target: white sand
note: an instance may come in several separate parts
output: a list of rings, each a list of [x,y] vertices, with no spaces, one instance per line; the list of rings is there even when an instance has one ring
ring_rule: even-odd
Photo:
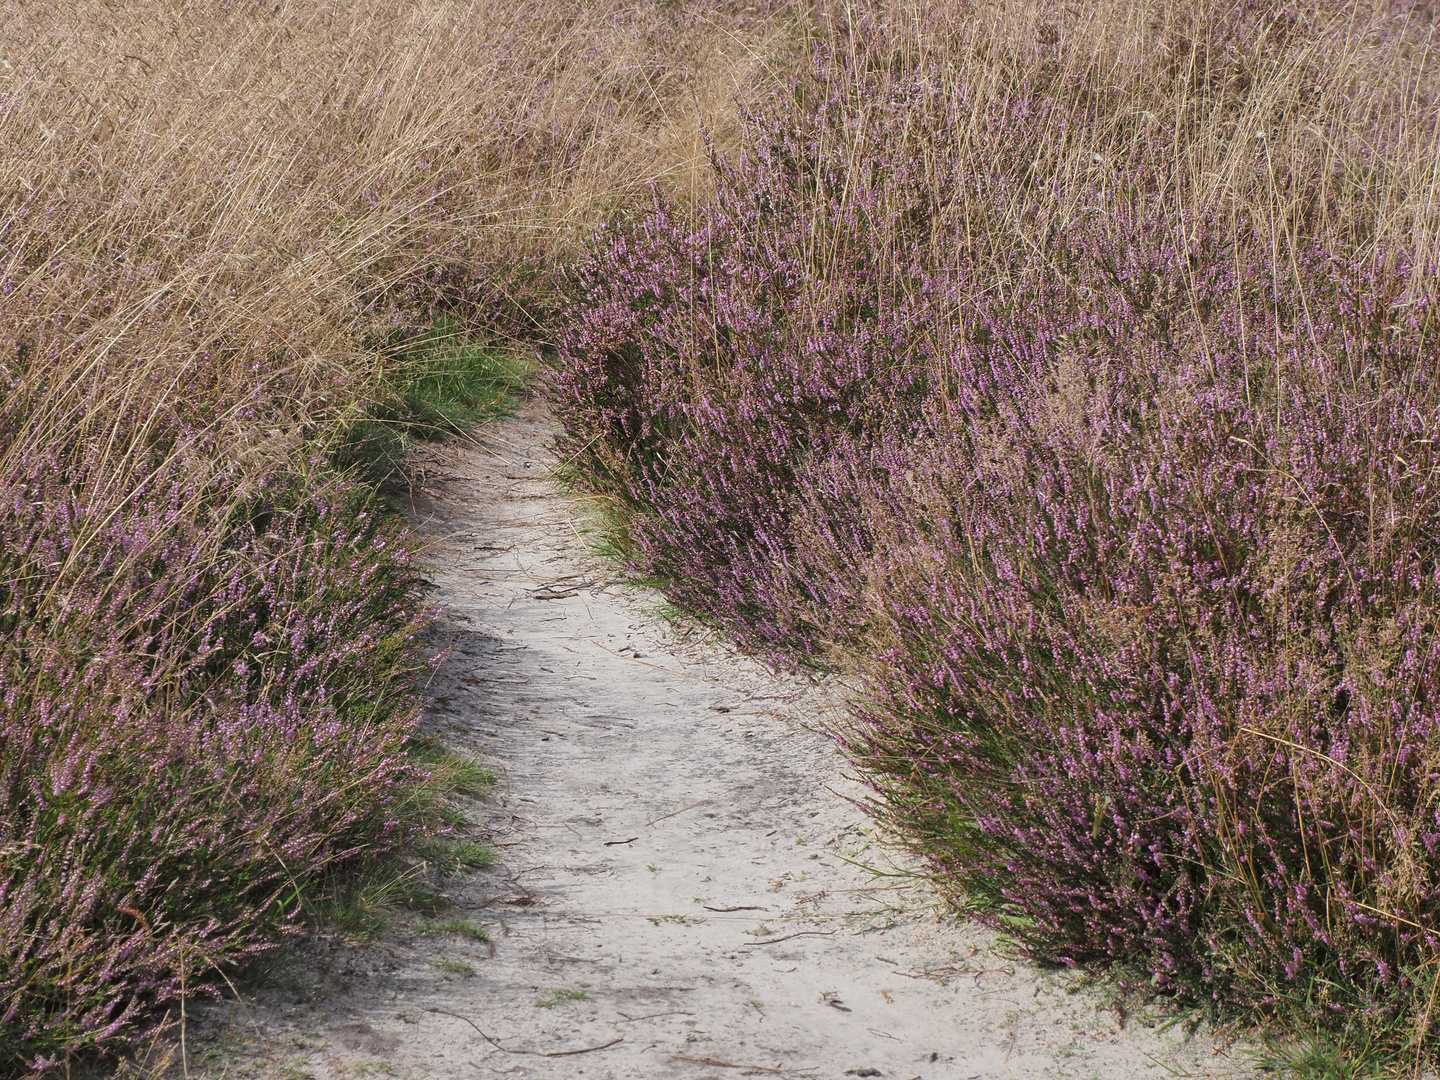
[[[660,621],[657,596],[613,583],[613,571],[587,553],[583,509],[548,479],[554,426],[542,403],[531,401],[517,417],[479,432],[479,444],[430,452],[422,471],[415,523],[434,543],[436,598],[447,610],[438,635],[452,654],[433,682],[430,724],[501,776],[487,827],[504,865],[451,884],[456,916],[487,926],[494,948],[455,935],[418,936],[401,926],[367,946],[315,945],[290,954],[290,970],[246,1008],[227,1003],[191,1029],[192,1072],[304,1076],[719,1078],[741,1076],[955,1078],[1222,1076],[1245,1072],[1242,1054],[1218,1052],[1216,1040],[1112,1007],[1104,990],[1082,989],[1075,973],[1036,969],[1006,952],[988,932],[947,919],[847,796],[860,795],[823,728],[839,704],[836,690],[771,675],[761,665]]]

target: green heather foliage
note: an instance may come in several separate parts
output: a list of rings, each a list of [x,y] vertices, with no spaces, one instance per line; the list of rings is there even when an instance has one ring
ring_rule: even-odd
[[[1245,3],[1207,8],[1165,3],[1007,22],[856,22],[794,82],[790,103],[752,116],[745,155],[717,165],[716,196],[690,213],[658,197],[653,212],[604,232],[581,275],[558,390],[576,468],[623,516],[636,569],[668,581],[669,595],[770,656],[862,673],[866,698],[843,746],[873,782],[876,812],[910,838],[955,898],[1011,931],[1034,956],[1070,964],[1117,961],[1170,993],[1240,1015],[1375,1033],[1377,1051],[1433,1054],[1429,1029],[1440,964],[1440,330],[1434,307],[1436,82],[1424,23],[1407,10]]]
[[[178,428],[130,453],[123,473],[96,467],[108,441],[127,435],[125,417],[95,417],[76,437],[10,453],[0,480],[0,957],[0,1067],[43,1068],[61,1054],[131,1036],[161,1006],[221,964],[260,949],[293,919],[309,882],[353,854],[393,850],[417,827],[397,806],[427,775],[407,757],[418,623],[409,553],[395,524],[375,514],[364,493],[326,476],[318,460],[309,475],[279,470],[240,480],[199,437]],[[20,448],[35,404],[30,394],[15,391],[0,409],[0,430]]]

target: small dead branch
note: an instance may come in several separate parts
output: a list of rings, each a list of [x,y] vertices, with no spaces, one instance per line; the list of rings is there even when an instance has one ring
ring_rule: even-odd
[[[777,1075],[782,1075],[790,1070],[753,1065],[729,1063],[715,1059],[705,1058],[698,1058],[676,1055],[671,1060],[701,1064],[721,1068],[746,1070],[750,1072]]]
[[[469,1018],[437,1007],[430,1007],[426,1011],[449,1016],[467,1023],[483,1038],[498,1050],[511,1055],[536,1056],[548,1058],[556,1058],[584,1054],[604,1050],[624,1041],[624,1037],[618,1037],[600,1045],[568,1050],[547,1052],[523,1049],[514,1049],[505,1047],[496,1039],[485,1032]]]
[[[690,810],[706,804],[712,800],[707,798],[661,816],[646,823],[646,827],[651,827],[659,822],[678,815]]]
[[[770,945],[805,936],[830,936],[837,932],[833,931],[804,931],[769,939],[745,942],[740,943],[744,946],[759,946]]]

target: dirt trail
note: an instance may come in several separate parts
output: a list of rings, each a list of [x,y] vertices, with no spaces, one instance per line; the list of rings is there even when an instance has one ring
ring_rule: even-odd
[[[481,432],[482,447],[452,447],[430,455],[416,523],[433,542],[439,600],[448,611],[439,634],[452,655],[433,682],[432,722],[451,742],[488,762],[502,778],[488,823],[504,865],[452,886],[457,916],[487,927],[494,947],[456,935],[421,936],[399,927],[377,945],[309,947],[297,968],[244,1010],[232,1004],[213,1011],[192,1039],[210,1073],[281,1071],[290,1076],[547,1077],[714,1078],[740,1076],[955,1078],[1218,1076],[1244,1071],[1206,1039],[1110,1008],[1071,973],[1040,971],[1003,954],[988,933],[941,918],[922,883],[905,876],[877,876],[857,863],[894,874],[893,861],[847,796],[859,792],[821,728],[839,702],[827,689],[780,677],[716,644],[689,640],[657,617],[657,597],[612,582],[607,568],[588,555],[578,504],[560,494],[548,475],[554,426],[542,403],[529,401],[518,416]]]

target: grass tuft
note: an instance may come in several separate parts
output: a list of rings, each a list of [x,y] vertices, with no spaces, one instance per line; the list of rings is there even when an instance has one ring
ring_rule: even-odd
[[[1247,1055],[1256,1068],[1289,1080],[1388,1080],[1406,1074],[1413,1075],[1413,1069],[1406,1068],[1406,1057],[1395,1053],[1393,1049],[1365,1044],[1355,1045],[1344,1040],[1337,1041],[1328,1033],[1311,1033],[1283,1042],[1271,1040],[1265,1048]]]
[[[474,425],[507,415],[516,405],[520,391],[535,372],[535,365],[504,346],[477,341],[453,324],[442,321],[425,333],[399,340],[383,352],[378,385],[357,417],[343,425],[334,456],[337,465],[380,487],[390,486],[402,475],[408,455],[416,442],[466,435]]]
[[[431,865],[443,876],[457,876],[469,871],[490,869],[499,863],[498,855],[492,847],[466,840],[438,839],[427,842],[416,849],[417,855]]]
[[[451,904],[431,889],[419,871],[391,858],[367,868],[349,867],[318,884],[305,898],[305,915],[310,923],[354,943],[376,940],[393,925],[399,911],[408,910],[434,916],[446,910]]]

